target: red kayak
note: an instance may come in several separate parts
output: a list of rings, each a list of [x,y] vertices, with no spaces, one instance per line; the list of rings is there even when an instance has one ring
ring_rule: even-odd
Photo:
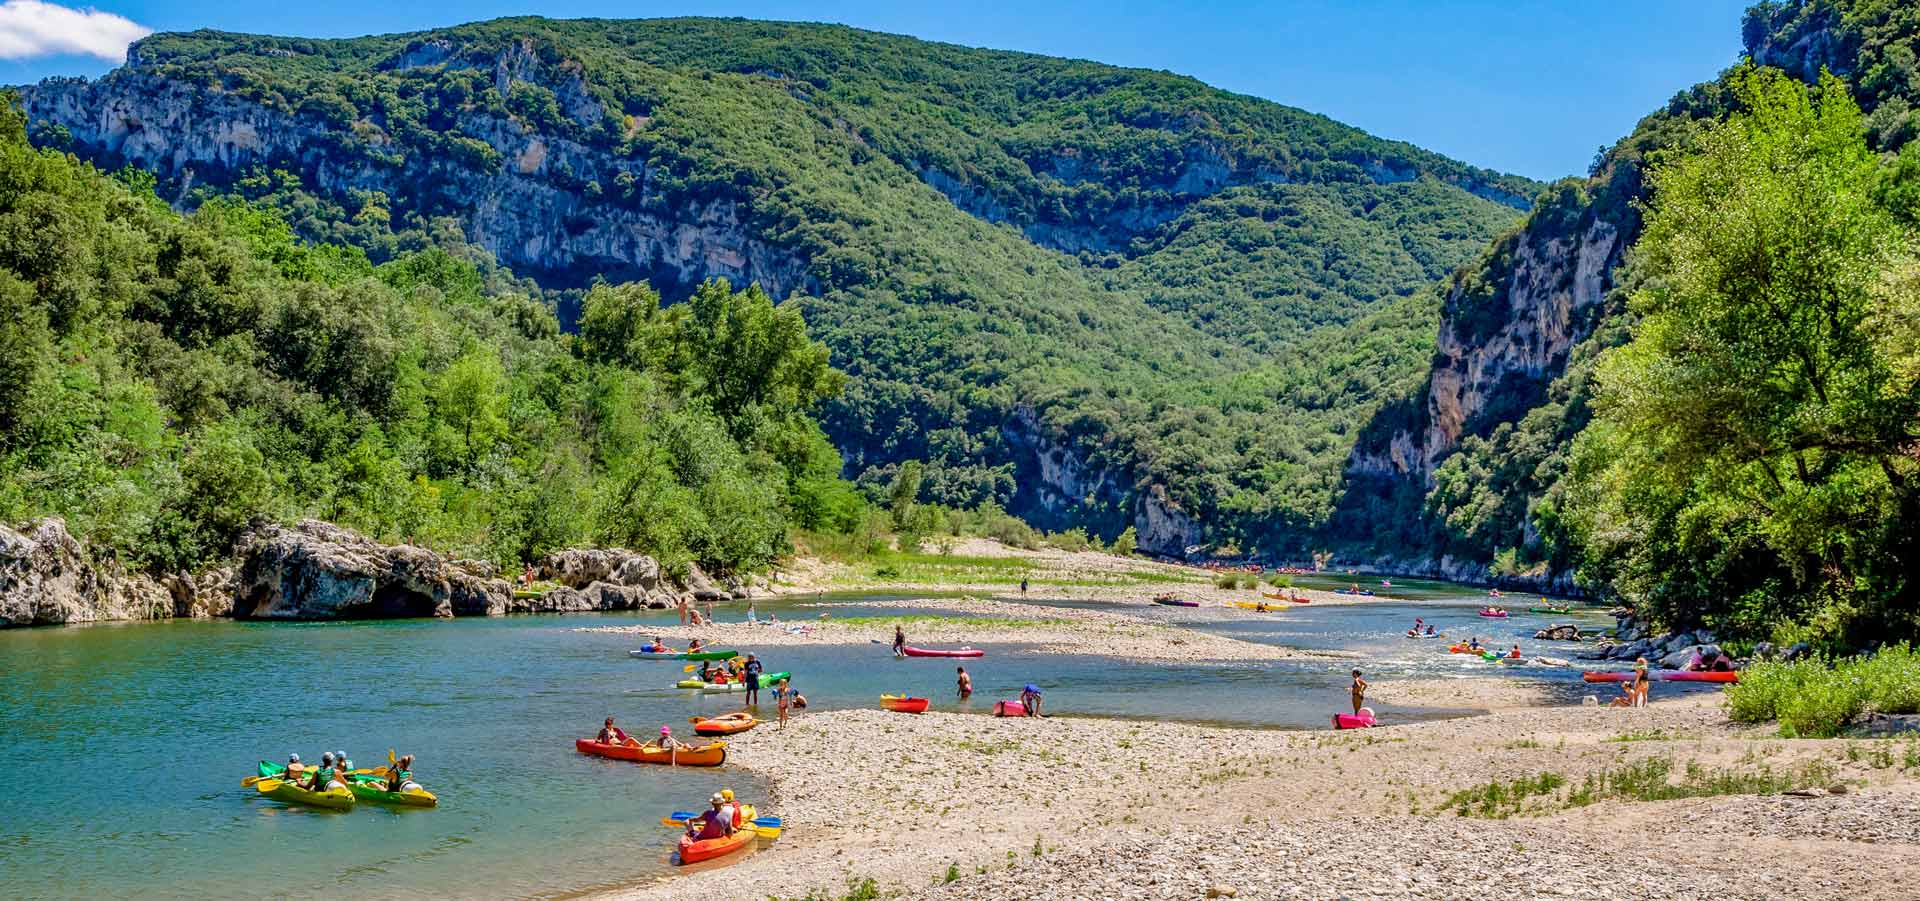
[[[1738,683],[1738,673],[1734,671],[1649,671],[1649,679],[1655,681],[1697,682],[1712,683]],[[1584,672],[1583,681],[1590,683],[1607,683],[1630,682],[1634,677],[1634,672]]]
[[[1001,700],[994,703],[993,712],[995,716],[1004,717],[1026,717],[1027,712],[1022,702],[1016,701]]]
[[[921,648],[910,646],[905,646],[901,649],[905,656],[917,657],[975,658],[984,656],[984,650],[968,648],[950,650]]]
[[[714,859],[738,851],[754,840],[756,833],[752,828],[738,829],[733,835],[716,839],[697,840],[685,835],[681,837],[678,847],[679,863],[683,865]]]
[[[929,699],[921,697],[908,697],[888,695],[881,695],[881,705],[884,710],[896,712],[923,713],[929,708]]]
[[[1507,618],[1510,614],[1505,611],[1496,612],[1487,610],[1480,610],[1479,615],[1483,617],[1494,618]]]
[[[1361,715],[1333,713],[1332,718],[1333,728],[1339,730],[1373,727],[1378,724],[1370,708],[1362,708]]]

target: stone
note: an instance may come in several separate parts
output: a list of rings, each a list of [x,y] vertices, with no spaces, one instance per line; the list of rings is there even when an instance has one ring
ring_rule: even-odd
[[[177,618],[206,618],[231,615],[234,599],[234,570],[230,567],[219,567],[196,576],[185,571],[164,577],[161,582],[173,600],[173,616]]]
[[[1208,888],[1206,894],[1207,898],[1232,898],[1237,896],[1237,888],[1228,884],[1215,884]]]
[[[685,584],[695,601],[714,602],[730,600],[729,594],[714,583],[701,569],[697,564],[689,563]]]
[[[1542,640],[1581,641],[1581,633],[1578,625],[1568,624],[1555,624],[1536,632],[1534,638]]]
[[[1907,735],[1920,735],[1920,714],[1888,714],[1874,713],[1866,716],[1846,731],[1849,737],[1873,738],[1883,738]]]
[[[492,576],[492,567],[411,545],[384,545],[351,530],[316,520],[303,520],[290,528],[276,523],[256,523],[238,544],[234,616],[243,619],[318,619],[497,615],[508,612],[512,599],[509,583]]]
[[[52,517],[28,525],[23,533],[0,525],[0,627],[168,618],[173,614],[174,602],[168,591],[146,575],[125,575],[116,568],[94,562],[68,530],[63,519]]]
[[[543,557],[535,568],[537,577],[576,589],[583,589],[596,582],[602,582],[617,586],[638,587],[650,593],[661,589],[661,572],[658,562],[653,557],[621,548],[571,548],[553,552]]]
[[[515,598],[508,612],[534,612],[545,613],[628,610],[665,607],[664,601],[654,601],[645,590],[636,586],[627,586],[595,581],[583,589],[561,587],[532,598]]]

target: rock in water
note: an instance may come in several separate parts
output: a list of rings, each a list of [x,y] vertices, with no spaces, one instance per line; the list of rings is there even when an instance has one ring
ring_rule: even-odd
[[[290,528],[271,523],[256,526],[240,541],[234,617],[245,619],[311,619],[499,615],[509,610],[511,591],[507,582],[495,577],[490,563],[455,559],[425,548],[383,545],[349,529],[316,520],[304,520]]]
[[[24,534],[0,525],[0,627],[166,618],[174,613],[173,596],[146,575],[125,576],[114,570],[94,564],[60,518],[49,518],[30,525]]]

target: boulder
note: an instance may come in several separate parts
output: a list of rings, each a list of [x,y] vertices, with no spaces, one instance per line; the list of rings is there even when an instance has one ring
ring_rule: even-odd
[[[659,609],[667,606],[664,600],[651,597],[645,589],[635,586],[618,585],[605,582],[595,582],[582,589],[561,587],[532,598],[516,598],[512,603],[511,612],[542,612],[546,613],[629,610],[650,608]]]
[[[173,616],[180,618],[206,618],[231,615],[234,602],[234,570],[230,567],[220,567],[196,576],[185,571],[164,578],[161,582],[173,600]]]
[[[312,619],[498,615],[508,611],[512,592],[507,582],[494,577],[491,565],[408,545],[384,545],[348,529],[315,520],[304,520],[291,527],[259,522],[239,541],[233,617],[245,619]]]
[[[1571,624],[1554,624],[1545,629],[1538,630],[1534,637],[1541,640],[1581,641],[1581,634],[1578,626]]]
[[[143,575],[128,576],[91,560],[60,518],[49,518],[28,525],[23,533],[0,525],[0,627],[166,618],[173,613],[173,599],[157,582]]]
[[[661,571],[657,560],[649,556],[621,548],[572,548],[553,552],[543,557],[536,568],[538,577],[575,589],[584,589],[596,582],[629,587],[639,587],[650,593],[661,588]]]
[[[730,600],[730,593],[721,588],[696,565],[689,563],[685,585],[695,601],[714,602]]]

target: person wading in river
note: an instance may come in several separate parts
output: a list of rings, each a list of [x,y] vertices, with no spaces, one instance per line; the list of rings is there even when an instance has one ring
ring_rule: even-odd
[[[1362,671],[1355,668],[1352,672],[1351,698],[1354,715],[1359,716],[1364,702],[1364,698],[1368,685],[1362,676]]]

